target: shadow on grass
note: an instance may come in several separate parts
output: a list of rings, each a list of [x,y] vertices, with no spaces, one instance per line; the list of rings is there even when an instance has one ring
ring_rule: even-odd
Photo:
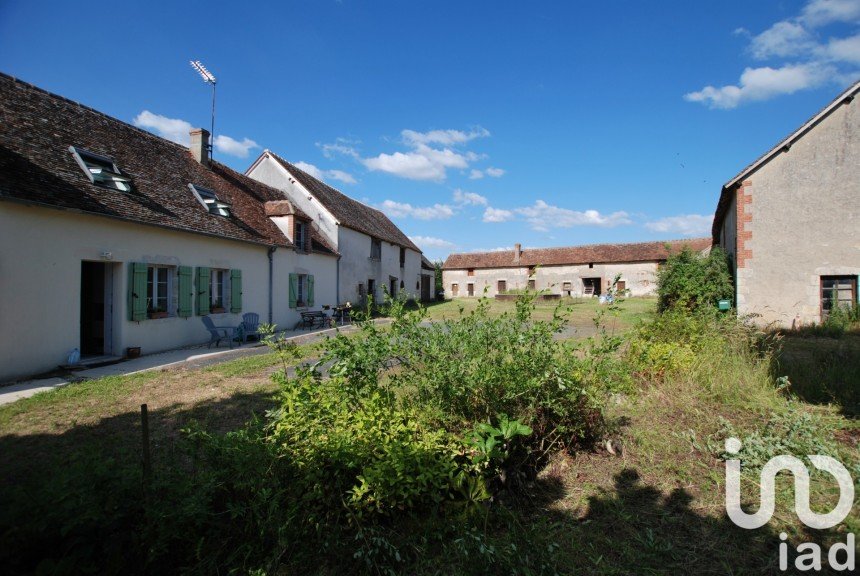
[[[588,509],[583,517],[559,507],[569,494],[560,476],[538,481],[532,498],[504,504],[509,523],[477,528],[486,531],[489,545],[509,552],[488,558],[473,550],[458,548],[463,537],[456,532],[444,536],[439,549],[426,549],[399,567],[406,573],[510,574],[515,573],[658,574],[711,574],[776,573],[778,536],[766,528],[749,532],[734,526],[725,516],[712,517],[692,509],[692,495],[680,487],[668,495],[642,482],[636,470],[628,468],[616,473],[614,486],[588,498]],[[141,525],[149,504],[144,496],[140,446],[140,415],[136,410],[58,434],[0,437],[0,562],[6,574],[144,573],[148,552]],[[150,411],[150,420],[155,472],[173,478],[164,467],[177,465],[174,456],[181,428],[196,419],[212,432],[239,428],[254,412],[259,414],[272,405],[272,393],[238,393],[226,399],[202,402],[189,408],[175,405]],[[401,523],[415,534],[404,534],[406,541],[425,539],[419,517]],[[350,558],[331,559],[341,573],[359,570]],[[320,573],[327,553],[320,551],[321,563],[299,567],[299,573]],[[190,569],[179,564],[159,567],[159,573],[179,573]],[[156,529],[177,530],[166,512]],[[193,550],[177,550],[166,557],[194,558]],[[165,511],[183,506],[183,502],[160,503]],[[220,522],[231,523],[226,514]]]
[[[572,572],[594,574],[757,574],[778,573],[778,535],[766,527],[755,531],[748,531],[737,527],[722,513],[717,517],[707,516],[691,508],[693,496],[681,487],[666,495],[656,488],[642,483],[637,470],[627,467],[614,476],[614,488],[588,498],[588,510],[585,516],[575,520],[564,514],[556,514],[556,520],[562,528],[556,536],[563,539],[561,550]]]
[[[786,375],[791,383],[791,390],[804,401],[817,404],[838,404],[844,416],[855,418],[860,414],[860,334],[846,333],[837,338],[801,333],[784,333],[781,348],[776,357],[773,372],[775,379]]]

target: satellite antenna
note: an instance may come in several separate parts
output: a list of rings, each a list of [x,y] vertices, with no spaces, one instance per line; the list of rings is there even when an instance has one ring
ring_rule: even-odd
[[[214,147],[215,135],[214,131],[215,109],[215,95],[216,79],[212,73],[198,60],[190,61],[191,66],[195,69],[204,81],[212,86],[212,106],[211,119],[210,142],[208,145],[210,152],[210,158],[214,158]]]

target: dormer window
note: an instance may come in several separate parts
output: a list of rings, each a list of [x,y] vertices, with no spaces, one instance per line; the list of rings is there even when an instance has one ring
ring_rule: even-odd
[[[72,146],[69,149],[72,153],[75,159],[92,183],[100,186],[125,192],[130,192],[132,189],[132,179],[124,174],[118,167],[112,158],[93,153],[80,148]]]
[[[214,191],[194,184],[188,184],[189,187],[194,195],[201,204],[211,214],[227,217],[231,216],[230,208],[230,204],[222,201],[218,198]]]
[[[301,251],[307,251],[307,242],[308,226],[306,222],[297,219],[295,222],[294,244],[297,249]]]

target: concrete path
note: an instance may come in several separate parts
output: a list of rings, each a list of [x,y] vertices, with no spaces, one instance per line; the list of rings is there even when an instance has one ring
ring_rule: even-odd
[[[269,352],[268,347],[258,341],[246,344],[236,345],[232,348],[208,349],[205,345],[201,345],[147,355],[106,366],[76,371],[65,376],[31,380],[0,387],[0,405],[7,404],[43,392],[53,390],[77,381],[97,379],[108,376],[126,375],[148,371],[179,367],[198,368],[235,359]],[[354,326],[349,325],[331,329],[309,331],[299,330],[281,332],[286,339],[297,344],[304,344],[322,340],[326,337],[335,335],[338,330],[344,333],[349,333],[358,329]],[[387,322],[387,319],[381,319],[377,322]]]

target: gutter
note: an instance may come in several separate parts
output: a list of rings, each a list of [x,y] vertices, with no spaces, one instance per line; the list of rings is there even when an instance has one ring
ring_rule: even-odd
[[[339,289],[340,263],[342,256],[338,253],[336,264],[336,302],[339,307],[341,303],[339,293]]]
[[[268,268],[269,272],[268,279],[268,323],[273,324],[273,255],[277,248],[276,246],[270,246],[267,251],[268,261]]]

